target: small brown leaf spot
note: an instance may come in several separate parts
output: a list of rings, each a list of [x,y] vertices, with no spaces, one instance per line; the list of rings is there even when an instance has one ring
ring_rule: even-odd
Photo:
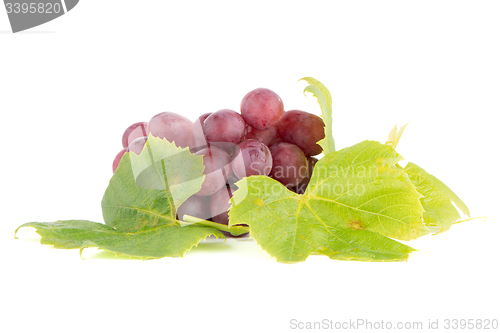
[[[349,222],[349,226],[354,229],[357,230],[361,230],[365,228],[362,221],[358,220],[352,220],[350,221]]]
[[[254,202],[254,204],[261,207],[265,205],[264,201],[260,198],[257,198]]]

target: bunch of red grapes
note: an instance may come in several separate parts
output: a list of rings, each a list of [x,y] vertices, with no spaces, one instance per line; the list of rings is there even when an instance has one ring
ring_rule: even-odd
[[[300,194],[304,193],[317,160],[314,156],[322,153],[322,148],[316,143],[325,137],[323,120],[318,116],[299,110],[284,111],[284,106],[280,97],[274,91],[264,88],[258,88],[245,95],[240,106],[240,113],[227,109],[201,115],[194,123],[183,116],[170,112],[163,112],[156,115],[148,122],[139,122],[127,127],[122,138],[123,148],[113,160],[113,173],[117,167],[123,154],[127,152],[141,153],[149,134],[160,138],[164,138],[182,148],[188,147],[193,154],[203,156],[205,178],[199,191],[186,200],[178,209],[178,218],[182,219],[185,214],[224,224],[228,223],[229,201],[237,187],[235,183],[242,178],[254,175],[268,176],[278,181],[291,190]]]

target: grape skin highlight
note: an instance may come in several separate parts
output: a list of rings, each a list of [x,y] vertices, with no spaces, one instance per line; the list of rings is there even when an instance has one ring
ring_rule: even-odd
[[[127,147],[127,152],[133,152],[138,155],[141,153],[147,140],[147,137],[140,137],[131,142],[128,148]]]

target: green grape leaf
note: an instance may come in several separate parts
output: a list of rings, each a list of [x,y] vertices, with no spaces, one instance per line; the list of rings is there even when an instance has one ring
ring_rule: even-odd
[[[169,225],[176,224],[176,208],[189,197],[199,190],[204,179],[203,172],[204,168],[202,156],[196,156],[190,153],[188,148],[182,149],[164,139],[160,139],[150,135],[140,156],[134,153],[125,153],[111,180],[102,200],[102,207],[103,217],[106,224],[118,230],[130,232],[144,230],[162,225]]]
[[[325,124],[325,138],[319,141],[318,144],[322,147],[325,154],[335,152],[335,145],[332,132],[332,99],[331,95],[329,91],[322,83],[315,79],[311,77],[305,77],[299,80],[304,80],[310,84],[304,89],[304,94],[308,92],[312,93],[314,97],[316,97],[321,109],[322,113],[322,117]]]
[[[470,211],[463,201],[449,188],[442,182],[434,176],[428,173],[416,164],[409,162],[404,169],[411,181],[416,187],[417,191],[423,195],[421,199],[422,204],[425,211],[423,215],[424,223],[428,226],[439,228],[439,233],[446,231],[451,228],[452,225],[460,220],[460,215],[452,202],[466,215],[470,218]]]
[[[386,144],[391,146],[395,149],[396,148],[403,133],[408,123],[407,123],[398,130],[397,124],[392,130],[391,130],[388,136],[388,140],[387,140]]]
[[[279,261],[288,263],[303,261],[312,253],[324,254],[333,259],[341,259],[375,261],[394,261],[407,259],[413,249],[392,239],[408,240],[415,239],[430,232],[422,220],[423,209],[420,200],[421,196],[404,171],[394,165],[403,158],[391,147],[372,141],[366,141],[325,156],[317,162],[310,182],[304,195],[295,194],[279,183],[267,177],[253,176],[240,180],[237,184],[239,188],[234,194],[229,216],[229,226],[247,224],[252,238],[265,250]]]
[[[100,249],[139,258],[148,259],[167,257],[181,257],[190,249],[208,236],[224,237],[221,232],[212,228],[196,226],[195,225],[183,227],[179,225],[162,225],[146,230],[130,233],[120,232],[105,224],[82,220],[70,220],[45,223],[33,222],[21,225],[16,231],[23,227],[34,227],[42,238],[40,243],[51,245],[57,248],[68,249],[96,247]]]
[[[135,257],[148,258],[158,258],[168,256],[181,256],[208,236],[225,237],[220,231],[206,226],[181,224],[176,218],[177,207],[189,197],[199,190],[204,179],[203,172],[204,167],[202,157],[191,154],[188,149],[181,149],[166,140],[150,136],[141,154],[129,153],[124,154],[111,180],[102,200],[102,208],[105,224],[81,220],[74,220],[43,223],[36,222],[26,223],[19,227],[34,227],[42,237],[41,244],[50,244],[64,249],[94,247]]]

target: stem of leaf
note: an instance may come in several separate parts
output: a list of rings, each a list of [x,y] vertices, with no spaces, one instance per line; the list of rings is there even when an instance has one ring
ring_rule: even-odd
[[[487,217],[473,217],[468,219],[458,221],[453,224],[456,224],[461,223],[469,221],[476,219],[484,219],[485,222],[487,219]]]
[[[188,215],[184,215],[183,219],[185,223],[191,224],[195,224],[203,226],[211,227],[221,231],[225,231],[230,233],[230,234],[234,236],[238,236],[249,232],[249,228],[244,226],[232,226],[230,227],[226,225],[214,222],[209,221],[192,216]]]

